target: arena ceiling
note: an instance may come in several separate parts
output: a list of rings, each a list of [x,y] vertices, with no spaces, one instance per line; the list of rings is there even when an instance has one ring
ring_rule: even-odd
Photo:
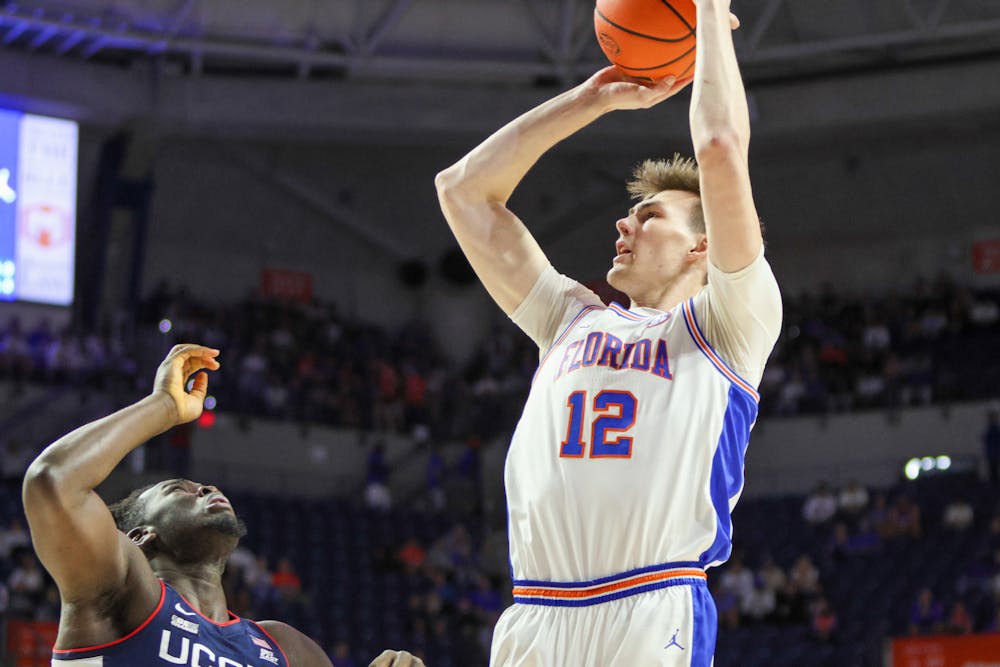
[[[121,65],[154,58],[193,77],[208,73],[265,75],[303,79],[326,77],[405,80],[504,80],[529,84],[540,79],[573,80],[604,62],[593,36],[593,0],[25,0],[6,3],[0,11],[0,42],[4,47],[57,55],[66,58]],[[741,59],[750,80],[950,58],[995,52],[1000,43],[1000,3],[982,0],[738,0],[733,5],[745,24],[737,36]]]
[[[0,101],[30,110],[68,114],[87,121],[112,124],[141,119],[188,130],[267,133],[303,130],[312,136],[397,135],[479,133],[605,64],[593,35],[593,0],[23,0],[0,5]],[[755,114],[767,113],[769,85],[784,105],[782,92],[822,82],[824,96],[813,97],[815,113],[852,113],[842,99],[876,107],[879,119],[898,110],[903,120],[915,113],[930,90],[939,95],[952,85],[973,86],[939,105],[951,115],[997,111],[1000,100],[984,101],[971,93],[990,92],[981,77],[1000,81],[1000,1],[977,0],[733,0],[744,26],[735,34],[737,47],[750,91],[759,93]],[[854,86],[838,90],[836,81],[864,75],[883,98],[859,98]],[[955,81],[950,64],[975,73],[974,79]],[[866,124],[874,109],[867,109],[853,124]],[[818,122],[808,104],[803,117]],[[617,128],[619,137],[630,133],[626,123]]]

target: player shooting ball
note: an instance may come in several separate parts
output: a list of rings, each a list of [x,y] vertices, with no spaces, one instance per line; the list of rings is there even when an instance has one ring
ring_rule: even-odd
[[[494,632],[490,663],[495,666],[590,665],[595,667],[710,666],[718,622],[704,571],[726,561],[731,551],[731,510],[742,491],[744,454],[757,413],[757,386],[781,325],[780,291],[764,255],[760,224],[751,191],[748,162],[749,124],[747,105],[731,35],[735,22],[728,0],[696,0],[696,63],[692,75],[643,85],[611,66],[506,125],[435,179],[442,210],[463,251],[492,298],[540,347],[540,365],[507,455],[505,474],[515,604],[504,612]],[[608,112],[652,107],[676,94],[691,82],[690,129],[697,162],[678,158],[642,162],[627,186],[638,202],[613,224],[617,236],[607,282],[629,296],[629,306],[605,305],[588,288],[556,271],[522,221],[506,206],[514,189],[543,152]]]

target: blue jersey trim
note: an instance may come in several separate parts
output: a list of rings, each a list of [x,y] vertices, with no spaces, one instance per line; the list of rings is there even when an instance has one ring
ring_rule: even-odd
[[[635,322],[641,322],[653,316],[642,316],[632,312],[614,301],[609,305],[608,309],[621,318],[624,319]]]
[[[709,481],[710,494],[717,518],[717,530],[714,542],[700,557],[700,565],[706,568],[726,561],[731,553],[732,527],[730,501],[741,493],[744,482],[744,468],[745,456],[749,441],[750,429],[757,415],[757,404],[735,385],[730,385],[727,408],[723,420],[723,425],[712,464]]]
[[[503,481],[505,508],[505,517],[507,530],[506,534],[507,536],[511,535],[510,512],[505,478]],[[512,580],[514,579],[513,552],[508,538],[508,562],[509,574]]]
[[[692,587],[690,592],[692,599],[693,622],[692,635],[692,644],[690,658],[690,667],[712,667],[716,641],[718,623],[717,618],[717,610],[711,594],[706,587],[696,588]]]
[[[733,370],[722,358],[708,340],[698,322],[693,298],[681,307],[685,315],[685,324],[691,338],[714,367],[732,384],[738,386],[756,402],[759,402],[759,395],[754,388],[754,385]]]

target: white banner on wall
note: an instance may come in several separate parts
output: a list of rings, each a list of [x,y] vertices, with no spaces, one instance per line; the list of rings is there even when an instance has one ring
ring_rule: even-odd
[[[19,141],[18,210],[15,262],[18,274],[16,297],[22,300],[61,305],[72,303],[74,270],[78,125],[74,122],[25,114],[21,120]]]

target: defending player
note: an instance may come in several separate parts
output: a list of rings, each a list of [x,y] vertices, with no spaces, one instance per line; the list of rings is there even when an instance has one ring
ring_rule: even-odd
[[[716,611],[705,583],[705,569],[726,561],[731,551],[730,512],[742,489],[744,453],[757,411],[757,385],[780,328],[780,294],[767,262],[749,180],[747,104],[733,46],[728,0],[698,0],[697,59],[690,113],[691,133],[700,169],[684,160],[648,162],[638,168],[628,189],[641,200],[616,225],[619,236],[608,281],[631,298],[631,308],[606,307],[585,287],[557,273],[506,201],[526,172],[547,149],[610,110],[649,107],[675,94],[690,81],[665,80],[653,86],[638,85],[607,68],[500,129],[436,180],[441,207],[464,252],[494,300],[540,346],[540,364],[508,453],[505,472],[515,605],[505,611],[494,632],[491,661],[494,666],[590,665],[597,667],[711,665],[715,646]]]
[[[228,500],[217,488],[184,480],[168,480],[136,492],[115,507],[115,518],[94,490],[130,451],[172,426],[196,419],[201,413],[207,387],[206,370],[219,369],[218,351],[195,345],[175,346],[158,368],[153,393],[137,403],[73,431],[47,447],[29,467],[23,485],[24,504],[36,552],[57,583],[62,599],[58,636],[52,662],[53,667],[129,667],[161,665],[185,665],[201,667],[330,667],[331,661],[311,639],[283,622],[242,620],[227,610],[222,583],[223,568],[244,530]],[[372,664],[378,667],[418,667],[424,663],[407,653],[385,652]],[[185,391],[185,381],[197,372],[191,391]]]

